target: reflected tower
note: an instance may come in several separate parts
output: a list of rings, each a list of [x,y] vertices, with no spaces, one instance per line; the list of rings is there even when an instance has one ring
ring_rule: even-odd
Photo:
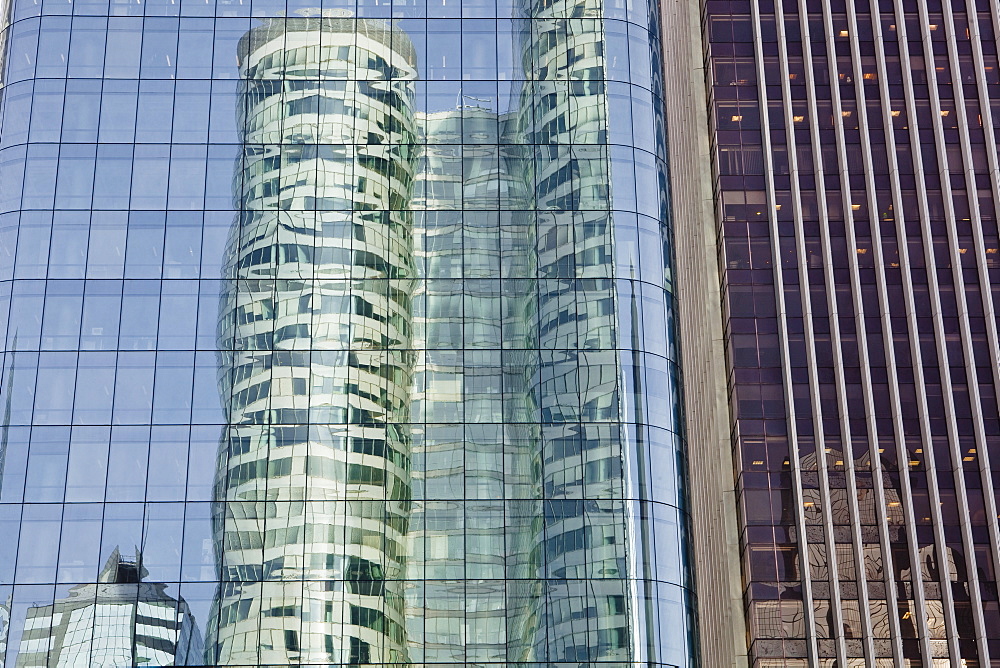
[[[217,598],[218,628],[209,661],[222,664],[319,663],[361,664],[405,661],[401,582],[410,502],[409,396],[412,372],[411,329],[414,268],[409,207],[414,168],[413,84],[416,57],[408,37],[382,21],[315,16],[269,20],[245,35],[238,46],[242,87],[239,115],[245,151],[233,181],[240,213],[231,233],[226,266],[230,285],[223,299],[220,327],[223,355],[220,383],[230,423],[220,449],[214,523],[222,580]]]
[[[537,320],[534,336],[538,359],[535,389],[541,435],[533,467],[541,487],[541,512],[535,524],[535,574],[544,588],[527,654],[537,661],[593,662],[598,661],[632,662],[656,655],[657,615],[657,580],[669,574],[654,570],[653,514],[663,519],[662,551],[680,561],[684,521],[674,506],[640,503],[649,493],[646,425],[675,429],[679,424],[679,391],[675,371],[653,339],[643,337],[639,328],[644,314],[652,326],[657,309],[664,340],[670,341],[665,272],[638,277],[634,266],[623,276],[615,258],[627,255],[628,244],[618,249],[618,233],[626,240],[634,233],[637,209],[632,148],[611,146],[609,80],[614,78],[608,58],[610,10],[602,0],[566,0],[558,2],[525,2],[521,9],[521,57],[526,80],[522,94],[520,128],[523,143],[534,151],[529,168],[536,222]],[[668,236],[665,165],[660,164],[651,172],[657,179],[641,186],[657,193],[651,210],[657,235],[655,245],[644,252],[659,255]],[[653,416],[645,411],[647,396],[662,400]],[[612,164],[612,151],[628,150],[628,159]],[[686,661],[681,654],[662,653],[660,661]],[[649,296],[638,309],[636,296],[645,291]],[[660,256],[660,269],[669,266],[669,254]],[[668,598],[683,599],[686,595],[678,588]],[[637,277],[654,284],[643,287]]]
[[[618,361],[614,340],[614,291],[610,264],[611,228],[603,40],[603,3],[599,0],[581,0],[574,2],[526,3],[522,34],[522,59],[527,78],[521,101],[523,142],[535,152],[530,163],[537,231],[535,250],[538,267],[536,344],[539,358],[534,390],[540,415],[541,437],[533,468],[538,473],[543,497],[535,527],[536,577],[543,582],[537,624],[524,639],[534,660],[561,661],[630,661],[631,657],[625,606],[625,527],[621,491],[621,451],[617,393]]]
[[[508,648],[519,646],[533,599],[522,594],[530,552],[530,518],[538,514],[524,513],[524,504],[538,496],[532,473],[532,454],[537,445],[537,428],[532,422],[530,380],[535,358],[527,349],[534,316],[533,221],[525,210],[530,200],[525,183],[522,150],[515,142],[518,113],[497,114],[480,101],[450,110],[419,114],[423,145],[413,200],[419,284],[414,299],[414,340],[418,358],[413,400],[415,426],[413,483],[415,498],[409,540],[411,547],[407,619],[412,661],[425,663],[488,662],[515,660]]]
[[[201,664],[202,638],[188,604],[181,598],[177,600],[166,593],[168,585],[144,581],[148,574],[142,563],[142,555],[138,551],[134,557],[124,557],[116,547],[108,558],[95,583],[76,585],[70,589],[69,596],[52,604],[28,608],[15,666],[22,667],[47,666],[53,668],[84,666],[103,667],[134,665],[183,666]]]

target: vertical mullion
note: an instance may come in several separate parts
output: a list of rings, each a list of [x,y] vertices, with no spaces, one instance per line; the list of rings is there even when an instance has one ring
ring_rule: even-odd
[[[964,166],[964,173],[971,221],[977,221],[980,217],[975,168],[972,156],[965,101],[966,97],[959,64],[951,0],[942,2],[948,50]],[[963,456],[959,442],[953,442],[952,447],[956,467],[955,475],[962,518],[963,537],[967,540],[967,553],[970,593],[975,618],[980,662],[985,666],[990,664],[990,654],[987,641],[989,632],[985,627],[981,590],[970,528],[970,517],[964,479]],[[974,433],[981,477],[984,471],[983,462],[987,462],[987,472],[989,459],[974,351],[965,293],[956,285],[956,295],[960,296],[960,329],[965,357],[965,367],[973,417]],[[996,322],[993,316],[992,297],[986,267],[982,230],[978,224],[972,224],[978,278],[980,282],[984,310],[995,334]],[[990,545],[994,558],[1000,553],[1000,535],[997,531],[997,522],[990,521]],[[964,282],[964,277],[956,242],[952,248],[953,275]],[[991,359],[991,376],[996,377],[1000,362],[995,355]],[[994,494],[987,475],[983,487],[984,498]],[[983,71],[977,68],[977,83],[983,80]],[[969,21],[971,29],[976,18],[974,13]],[[996,185],[996,179],[991,177],[991,184]],[[996,506],[994,497],[990,505]],[[940,123],[940,114],[935,119]],[[953,204],[948,204],[951,213]],[[1000,203],[996,196],[993,201]]]
[[[830,321],[835,383],[840,420],[842,457],[846,470],[846,490],[851,521],[851,531],[859,602],[866,611],[869,607],[867,588],[864,582],[864,561],[862,557],[862,545],[853,452],[845,385],[844,366],[835,278],[833,268],[833,254],[829,226],[825,173],[821,144],[817,98],[817,86],[812,66],[813,60],[808,13],[800,12],[799,17],[805,65],[804,74],[806,85],[811,143],[821,235],[821,245],[825,260],[823,264],[827,301],[827,315]],[[835,76],[831,80],[831,102],[837,135],[838,150],[842,151],[844,143],[841,118],[837,112],[840,106],[835,83]],[[875,654],[872,640],[871,619],[865,614],[861,614],[864,655],[870,664]],[[837,635],[838,651],[842,649],[846,657],[846,642],[842,625]],[[844,172],[842,168],[840,175],[842,197],[849,201],[849,183],[844,184]],[[826,48],[826,55],[831,68],[836,61],[835,49]],[[823,44],[830,46],[831,33],[827,31]],[[852,290],[856,309],[860,290]],[[852,234],[850,225],[844,224],[848,234]],[[828,16],[828,9],[824,4],[824,15]],[[840,590],[838,573],[836,589]],[[840,163],[846,167],[846,159]],[[848,204],[844,212],[851,210]]]
[[[789,83],[788,57],[783,6],[782,0],[776,0],[775,5],[775,19],[778,35],[779,57],[782,67],[781,87],[790,173],[790,186],[792,195],[797,262],[806,352],[816,462],[823,522],[824,540],[827,562],[827,579],[830,589],[831,613],[834,628],[830,629],[835,644],[837,660],[846,665],[846,653],[843,635],[842,609],[838,578],[837,556],[833,544],[832,506],[830,498],[825,436],[820,399],[809,275],[805,265],[806,251],[803,233],[804,225],[801,212],[801,190],[798,180],[799,173],[792,103]],[[804,533],[800,538],[806,547],[809,537]],[[807,616],[815,616],[815,606],[807,611]],[[769,147],[765,152],[765,163],[770,152]],[[796,424],[792,422],[789,429],[796,430]],[[774,258],[780,258],[780,253],[776,252]]]
[[[862,141],[860,145],[864,170],[872,243],[883,345],[887,353],[887,368],[894,372],[888,374],[893,406],[899,406],[899,398],[890,314],[887,296],[884,258],[882,246],[881,223],[879,218],[871,147],[870,143]],[[876,422],[873,417],[868,419],[869,447],[875,493],[880,514],[879,531],[887,604],[891,611],[888,618],[894,662],[898,665],[903,664],[902,636],[898,613],[898,598],[895,587],[894,570],[887,519],[888,515]],[[875,416],[868,342],[866,337],[864,304],[860,292],[860,278],[856,254],[849,252],[852,277],[858,299],[855,315],[867,414]],[[868,137],[869,129],[865,89],[863,84],[857,14],[853,3],[847,3],[846,8],[850,22],[849,35],[860,136]],[[874,43],[880,43],[880,15],[876,7],[869,6]],[[849,241],[854,245],[853,215],[849,200],[845,197],[845,214],[852,222],[847,226]],[[832,16],[827,5],[824,9],[828,38],[833,36]],[[846,142],[842,138],[839,147],[841,164],[846,166]],[[894,430],[894,440],[898,442],[897,461],[902,450],[902,432]],[[886,123],[883,131],[888,138],[892,131],[891,123]],[[839,134],[843,134],[842,122],[835,116]],[[839,101],[841,92],[836,88],[833,94]],[[883,106],[890,103],[886,95],[881,101]],[[874,51],[881,56],[881,48]],[[831,76],[834,71],[831,61]]]
[[[978,398],[978,380],[974,361],[970,363],[972,346],[959,245],[950,170],[944,136],[933,49],[926,4],[919,3],[919,12],[931,105],[931,116],[941,177],[942,193],[945,209],[952,274],[958,311],[959,328],[964,354],[976,442],[981,449],[985,449],[982,427],[982,411],[978,401],[971,401],[973,389]],[[931,294],[935,308],[935,329],[940,333],[937,342],[942,380],[957,502],[961,514],[960,525],[967,566],[970,599],[978,641],[980,660],[985,666],[989,664],[979,584],[976,574],[974,545],[969,522],[968,503],[953,394],[948,353],[946,346],[938,292],[932,289]],[[952,14],[949,1],[943,2],[946,43],[949,51],[956,111],[964,121],[965,114],[963,89],[957,67]],[[972,165],[967,128],[961,128],[959,134],[966,170],[964,176],[968,190]],[[957,635],[949,638],[953,659],[961,659],[961,650],[956,647]],[[975,178],[973,174],[971,188],[966,196],[975,197]],[[946,557],[942,562],[941,570],[949,566]],[[951,598],[950,586],[944,588]]]
[[[931,658],[930,636],[925,612],[927,599],[922,576],[916,569],[920,561],[913,504],[904,426],[901,411],[901,400],[891,315],[892,309],[889,303],[881,234],[875,234],[880,228],[877,215],[870,216],[873,232],[873,249],[879,286],[879,298],[890,393],[893,409],[893,419],[897,453],[897,469],[900,476],[901,501],[905,516],[904,526],[909,544],[910,578],[916,615],[914,621],[922,655]],[[901,271],[910,267],[901,188],[898,169],[896,143],[891,111],[891,98],[888,88],[887,70],[879,7],[879,0],[868,0],[873,19],[873,30],[879,86],[882,99],[881,109],[886,141],[887,158],[891,161],[890,184],[894,210],[895,228]],[[911,281],[902,281],[907,318],[907,334],[916,368],[920,367],[919,346],[913,344],[917,333],[913,290]],[[871,161],[870,145],[865,144],[863,150]],[[897,26],[903,20],[896,7]],[[898,615],[898,608],[892,615]]]
[[[984,73],[984,59],[975,0],[966,0],[966,11],[970,27],[970,38],[978,91],[978,97],[984,132],[989,173],[995,216],[1000,217],[1000,161],[988,87]],[[980,281],[988,344],[993,351],[1000,350],[1000,336],[998,336],[995,305],[993,299],[981,226],[972,224],[978,271]],[[977,452],[987,516],[994,570],[1000,567],[1000,527],[997,522],[998,512],[997,498],[992,481],[992,469],[989,449],[981,444]],[[994,388],[1000,388],[1000,361],[995,354],[990,358]],[[980,218],[978,194],[970,188],[969,195],[972,220]],[[995,2],[991,7],[996,11]]]
[[[818,654],[811,580],[806,538],[806,527],[802,504],[802,474],[797,433],[795,428],[796,418],[793,396],[784,289],[780,260],[781,256],[775,202],[774,173],[773,162],[767,158],[771,153],[770,127],[766,91],[766,79],[763,58],[763,44],[759,3],[750,2],[754,36],[755,61],[757,72],[758,101],[761,117],[761,134],[764,152],[765,185],[767,196],[766,207],[770,229],[771,250],[773,259],[774,290],[781,357],[782,380],[785,392],[786,418],[788,422],[789,452],[796,503],[795,512],[798,549],[801,571],[800,576],[803,587],[803,600],[807,653],[810,662],[815,664],[818,660]],[[787,62],[782,75],[787,79]]]
[[[928,490],[935,540],[935,549],[943,604],[947,643],[950,657],[957,661],[960,654],[957,638],[958,632],[954,615],[954,601],[950,586],[951,570],[948,563],[947,545],[940,508],[940,489],[937,482],[937,467],[929,419],[926,393],[918,390],[926,387],[922,362],[914,368],[921,427],[925,439],[924,444]],[[927,192],[919,186],[917,192],[924,256],[927,265],[928,295],[932,303],[931,317],[940,373],[942,378],[942,392],[946,407],[946,419],[949,439],[958,440],[954,420],[954,407],[950,396],[951,384],[938,284],[937,264],[935,258]],[[911,146],[917,149],[911,151],[916,180],[919,185],[923,180],[924,170],[911,68],[904,68],[903,80],[908,114],[908,128]],[[895,0],[901,61],[911,62],[905,24],[905,14],[901,0]],[[919,20],[923,26],[921,37],[926,68],[928,60],[933,60],[925,5],[917,2]],[[941,143],[936,141],[939,174],[947,171],[947,156],[943,155]],[[948,199],[946,206],[950,209],[950,184],[945,185],[948,174],[942,174],[942,199]],[[936,93],[936,73],[931,69],[928,95],[933,98]],[[919,341],[911,340],[911,351],[920,360]],[[935,119],[932,112],[932,121],[935,131],[939,130],[940,116]],[[948,225],[954,226],[954,215],[948,217]],[[904,284],[910,285],[909,276],[905,276]]]

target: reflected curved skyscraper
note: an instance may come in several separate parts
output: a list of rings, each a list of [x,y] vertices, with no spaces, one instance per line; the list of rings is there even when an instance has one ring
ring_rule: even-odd
[[[538,348],[538,374],[534,390],[539,411],[540,437],[535,466],[542,492],[542,513],[536,523],[536,574],[543,588],[530,655],[537,660],[579,662],[627,662],[650,659],[663,650],[659,598],[683,602],[686,590],[655,581],[666,576],[654,568],[655,553],[681,558],[685,520],[676,505],[649,503],[648,442],[671,449],[672,436],[661,427],[678,425],[679,387],[675,359],[640,333],[647,327],[662,327],[670,341],[669,251],[666,247],[665,165],[650,155],[611,142],[632,139],[631,131],[611,128],[622,108],[612,108],[609,79],[616,78],[607,55],[617,21],[604,21],[605,4],[599,0],[526,4],[521,23],[521,57],[526,77],[520,105],[522,141],[533,153],[529,166],[536,220],[537,316],[534,343]],[[649,174],[661,189],[646,210],[637,201],[633,168],[652,164]],[[641,269],[629,242],[637,224],[657,230],[653,247],[635,249],[660,259]],[[683,655],[668,651],[660,659],[683,662]]]
[[[218,599],[219,626],[213,660],[222,663],[379,663],[406,660],[401,585],[410,500],[409,404],[413,359],[410,349],[414,269],[409,204],[414,171],[413,48],[405,34],[380,21],[320,17],[273,19],[250,31],[240,42],[242,99],[239,115],[245,152],[234,182],[241,212],[231,232],[220,334],[224,354],[220,378],[230,423],[220,454],[215,521],[222,582]]]

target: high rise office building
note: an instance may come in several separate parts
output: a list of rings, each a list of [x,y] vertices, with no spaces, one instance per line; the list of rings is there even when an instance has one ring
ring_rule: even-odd
[[[69,598],[57,600],[54,604],[28,608],[15,666],[66,666],[185,665],[201,662],[203,649],[200,632],[186,604],[165,594],[163,585],[145,582],[140,554],[131,558],[123,557],[116,548],[109,557],[95,584],[81,584],[71,589]]]
[[[117,545],[137,545],[145,575],[179,611],[164,627],[197,620],[205,651],[150,660],[189,665],[695,665],[697,652],[685,485],[685,460],[665,142],[659,5],[614,0],[299,3],[235,0],[131,3],[81,0],[63,5],[8,2],[4,23],[3,108],[0,123],[0,258],[1,368],[0,597],[11,620],[3,625],[4,664],[59,664],[57,645],[34,627],[102,578],[99,559]],[[102,647],[146,647],[147,625],[136,616],[102,627],[74,662],[100,664]]]
[[[790,666],[996,666],[1000,660],[1000,610],[997,597],[998,531],[998,347],[996,314],[999,185],[996,134],[1000,124],[997,3],[947,0],[718,2],[665,4],[665,31],[702,34],[702,40],[668,44],[666,102],[673,179],[676,228],[691,474],[703,655],[713,665]]]

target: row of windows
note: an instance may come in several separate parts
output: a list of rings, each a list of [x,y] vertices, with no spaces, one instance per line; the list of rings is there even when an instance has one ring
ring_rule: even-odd
[[[234,109],[245,95],[239,92],[237,82],[75,79],[9,83],[4,90],[4,116],[0,142],[5,148],[26,142],[106,143],[175,143],[208,144],[212,155],[229,150],[229,159],[236,159],[243,144],[238,136]],[[529,138],[518,135],[506,127],[520,101],[525,104],[524,116],[536,115],[541,123],[549,115],[595,93],[575,90],[579,85],[571,82],[544,82],[544,92],[523,91],[491,82],[466,82],[461,85],[417,81],[409,84],[413,91],[414,128],[420,138],[406,141],[423,144],[481,144],[526,145]],[[597,135],[572,125],[532,136],[530,142],[567,143],[606,143],[636,146],[661,156],[665,153],[656,110],[661,102],[657,95],[631,84],[611,82],[606,85],[607,112],[616,122]],[[465,116],[466,127],[442,128],[434,124],[434,113],[451,112],[456,120]],[[283,80],[286,87],[298,82],[304,90],[327,88],[339,82]],[[364,96],[344,92],[336,95],[352,108],[362,106]],[[483,111],[492,108],[501,109],[501,115],[483,119]],[[462,110],[455,108],[457,100],[477,103]],[[403,138],[397,136],[381,141],[398,145]]]
[[[551,559],[571,559],[573,551],[624,558],[626,525],[624,513],[640,510],[637,502],[618,502],[601,516],[580,514],[567,519],[567,524],[542,524],[539,516],[546,501],[505,501],[487,508],[470,501],[458,515],[459,525],[438,532],[422,527],[436,502],[417,502],[402,523],[409,523],[411,536],[402,538],[398,550],[426,555],[427,559],[412,559],[407,571],[369,578],[346,570],[329,555],[304,567],[293,565],[300,560],[280,555],[283,544],[365,544],[384,520],[380,512],[369,518],[367,531],[337,522],[360,521],[347,507],[308,508],[305,515],[293,503],[275,502],[277,514],[252,522],[252,529],[231,516],[225,520],[227,550],[265,551],[270,558],[262,570],[260,553],[257,567],[235,568],[226,574],[237,582],[267,582],[282,570],[297,581],[342,582],[356,580],[461,580],[468,568],[474,580],[551,578],[576,581],[581,576],[557,572],[567,564],[546,567],[544,576],[534,569],[524,572],[517,545],[509,538],[505,547],[504,534],[528,533],[521,538],[525,546],[535,550],[539,544],[559,553]],[[96,582],[104,557],[119,545],[133,545],[145,536],[142,564],[152,582],[218,582],[215,558],[211,551],[217,529],[212,522],[212,503],[30,504],[0,507],[0,534],[4,539],[4,584],[81,583]],[[646,505],[641,525],[658,554],[656,577],[664,582],[679,582],[683,516],[671,505]],[[613,585],[622,575],[590,571],[585,577]],[[485,524],[507,515],[510,522],[503,534]],[[394,502],[368,502],[386,512]],[[567,529],[586,517],[587,529]],[[301,523],[306,518],[325,518],[324,524]],[[31,531],[17,529],[18,523],[31,521]],[[231,502],[233,512],[241,513],[240,502]],[[531,523],[540,531],[537,536],[526,529]],[[439,543],[446,551],[437,554]]]
[[[10,35],[7,83],[31,78],[102,77],[113,79],[178,79],[239,78],[237,51],[239,40],[254,25],[250,20],[230,18],[209,19],[129,18],[112,16],[108,18],[76,18],[50,17],[17,21],[8,28]],[[524,69],[519,50],[536,37],[520,32],[511,21],[470,21],[403,19],[394,24],[416,46],[417,60],[413,72],[401,62],[367,71],[354,67],[333,69],[333,61],[310,59],[311,67],[287,72],[313,79],[325,70],[337,78],[383,79],[387,76],[433,80],[471,80],[508,81],[535,78]],[[595,25],[603,29],[604,56],[590,68],[573,68],[572,79],[627,81],[651,90],[654,84],[653,73],[659,70],[650,46],[653,37],[641,27],[614,20],[556,19],[553,29],[537,35],[540,40],[551,34],[549,50],[531,48],[542,67],[562,61],[561,69],[552,69],[546,79],[569,79],[565,51],[555,47],[569,35],[591,34]],[[254,64],[249,71],[255,75],[266,75],[266,67]]]
[[[139,145],[125,148],[83,145],[34,145],[27,150],[15,147],[0,153],[0,171],[7,185],[0,194],[0,210],[39,209],[81,210],[85,209],[190,210],[224,207],[231,202],[232,155],[217,155],[207,161],[205,147]],[[659,183],[665,180],[666,165],[644,151],[623,147],[611,147],[612,189],[606,183],[607,157],[592,158],[553,148],[537,155],[538,165],[563,164],[555,174],[540,173],[535,188],[546,198],[543,208],[604,211],[613,207],[660,217],[665,206],[655,189],[636,188],[636,183]],[[287,210],[376,210],[384,208],[366,200],[360,192],[356,198],[322,197],[320,187],[304,183],[295,185],[280,202],[267,201],[267,208]],[[502,205],[499,173],[490,198],[474,191],[465,204],[471,208],[492,209]],[[410,203],[398,195],[389,197],[387,203],[400,211]]]
[[[76,359],[53,360],[44,355],[40,361],[45,366],[35,373],[31,363],[38,361],[32,354],[18,354],[7,369],[8,386],[2,396],[8,402],[9,427],[34,424],[41,426],[76,425],[212,425],[225,420],[218,405],[214,368],[190,369],[196,357],[185,353],[159,354],[156,364],[149,353],[120,353],[117,360],[117,370],[108,366],[116,362],[107,354],[86,355],[82,361],[94,365],[75,368]],[[539,371],[560,375],[529,391],[488,392],[495,388],[478,378],[467,381],[468,389],[429,390],[417,406],[420,414],[413,417],[433,423],[507,417],[511,424],[557,426],[577,422],[589,425],[607,424],[622,420],[621,411],[638,409],[651,424],[678,425],[681,417],[678,405],[679,380],[676,367],[663,358],[647,356],[626,372],[628,382],[635,374],[650,396],[646,399],[616,387],[613,357],[598,367],[590,360],[567,359],[566,353],[541,354]],[[339,401],[318,402],[329,395],[320,393],[310,408],[261,408],[277,398],[270,397],[239,413],[240,425],[290,425],[312,422],[381,427],[386,421],[405,418],[405,406],[386,415],[385,411],[348,410],[346,396]],[[604,385],[577,389],[574,375],[598,376],[599,371]],[[544,396],[538,408],[523,408],[526,398],[538,393]],[[290,392],[280,403],[308,406],[308,397],[298,400]],[[46,383],[59,383],[55,390],[46,390]],[[499,386],[499,375],[491,384]],[[155,388],[156,398],[148,396]]]
[[[23,212],[17,230],[13,216],[0,217],[0,290],[9,279],[111,279],[115,278],[183,280],[201,277],[206,281],[225,277],[222,252],[233,221],[229,212],[209,213],[203,225],[201,213],[173,212],[133,212],[130,219],[124,212],[96,212],[91,223],[91,214],[70,212]],[[439,212],[415,212],[414,259],[419,279],[493,279],[512,280],[517,277],[507,263],[531,253],[545,256],[575,236],[591,243],[576,254],[568,254],[525,274],[543,279],[586,277],[601,278],[611,274],[670,287],[670,248],[660,237],[664,231],[654,219],[627,213],[612,213],[617,240],[614,258],[597,245],[609,232],[581,226],[575,217],[543,212],[476,212],[459,212],[457,222]],[[368,227],[349,220],[321,221],[335,215],[313,212],[302,214],[300,239],[314,234],[323,245],[339,239],[367,253],[379,249],[379,240],[357,232]],[[317,272],[305,263],[285,267],[265,261],[263,267],[286,279],[311,280]],[[343,249],[345,264],[345,272],[354,263],[354,255],[348,248]],[[367,264],[358,265],[359,278],[373,275]],[[320,277],[322,281],[335,285],[349,277]],[[458,229],[441,235],[440,229],[449,223]],[[461,234],[462,219],[467,233]]]
[[[165,0],[142,0],[138,2],[120,0],[79,0],[70,3],[60,0],[19,0],[14,4],[13,16],[18,19],[41,15],[52,16],[91,16],[95,15],[169,17],[267,17],[282,18],[304,12],[315,16],[316,6],[307,1],[287,3],[270,0],[187,0],[178,3]],[[555,18],[573,19],[577,14],[575,3],[567,3],[562,7],[555,3],[530,3],[520,0],[465,0],[461,3],[450,3],[446,0],[331,0],[322,7],[333,17],[348,13],[359,18],[396,19],[431,17],[442,20],[500,18],[524,15],[527,9]],[[650,3],[646,0],[611,0],[587,8],[591,16],[602,16],[610,20],[628,21],[644,27],[649,25]]]

